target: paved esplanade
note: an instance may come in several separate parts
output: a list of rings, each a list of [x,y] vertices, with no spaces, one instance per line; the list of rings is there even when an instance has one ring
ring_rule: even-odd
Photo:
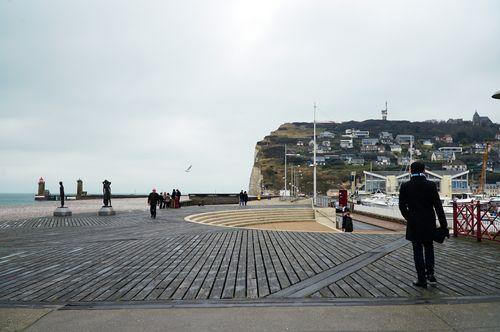
[[[107,217],[87,216],[75,216],[68,218],[39,218],[4,222],[0,229],[0,303],[5,307],[22,304],[49,305],[53,304],[67,308],[136,306],[215,306],[268,305],[281,306],[289,304],[388,304],[417,303],[422,300],[438,303],[477,301],[496,302],[500,297],[500,252],[498,244],[484,243],[479,244],[465,239],[451,239],[443,245],[436,245],[437,286],[424,290],[411,286],[415,276],[411,247],[401,234],[362,234],[286,232],[210,226],[184,221],[185,216],[211,211],[238,209],[234,206],[207,206],[203,207],[186,207],[175,210],[159,210],[157,220],[150,219],[147,212],[130,212]]]

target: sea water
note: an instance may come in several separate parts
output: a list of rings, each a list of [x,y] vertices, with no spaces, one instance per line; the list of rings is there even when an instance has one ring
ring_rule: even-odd
[[[13,194],[9,193],[0,193],[0,206],[7,206],[26,205],[33,204],[34,202],[34,194],[17,193]]]

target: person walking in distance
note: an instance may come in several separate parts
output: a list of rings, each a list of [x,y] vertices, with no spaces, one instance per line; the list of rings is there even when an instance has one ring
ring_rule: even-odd
[[[410,165],[411,179],[400,186],[399,201],[399,208],[403,216],[407,222],[406,235],[406,239],[412,242],[414,261],[418,279],[414,284],[417,287],[427,288],[427,282],[434,284],[437,282],[434,273],[434,254],[433,241],[436,230],[436,213],[441,228],[447,230],[447,223],[445,215],[436,185],[431,181],[427,180],[425,173],[425,165],[421,162],[416,161]]]
[[[176,207],[179,208],[181,207],[180,201],[181,195],[181,193],[178,188],[176,191]]]
[[[243,196],[243,200],[244,206],[246,206],[248,201],[248,195],[246,191],[244,191]]]
[[[172,202],[172,208],[174,208],[175,210],[176,206],[176,190],[174,189],[173,188],[171,196]]]
[[[148,199],[148,203],[150,207],[151,218],[155,219],[156,217],[156,208],[159,200],[159,196],[157,193],[155,188],[153,188],[151,193],[149,194]]]
[[[239,196],[239,206],[243,206],[244,199],[244,195],[243,190],[241,190]]]

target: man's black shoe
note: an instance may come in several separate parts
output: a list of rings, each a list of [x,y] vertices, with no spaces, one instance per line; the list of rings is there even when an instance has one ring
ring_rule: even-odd
[[[435,284],[433,283],[437,283],[437,281],[434,275],[428,275],[427,277],[427,281],[430,283]]]
[[[419,280],[415,282],[413,282],[413,284],[414,286],[423,288],[427,288],[427,283],[425,281],[421,281]]]

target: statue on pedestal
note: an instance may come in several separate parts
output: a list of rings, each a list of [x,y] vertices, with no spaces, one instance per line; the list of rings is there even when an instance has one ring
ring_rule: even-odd
[[[111,207],[111,187],[110,189],[111,182],[107,181],[109,180],[104,180],[103,183],[103,203],[104,203],[103,207]]]
[[[59,207],[63,208],[64,206],[65,199],[65,195],[63,183],[62,181],[59,182],[60,188],[60,198],[61,206]]]

